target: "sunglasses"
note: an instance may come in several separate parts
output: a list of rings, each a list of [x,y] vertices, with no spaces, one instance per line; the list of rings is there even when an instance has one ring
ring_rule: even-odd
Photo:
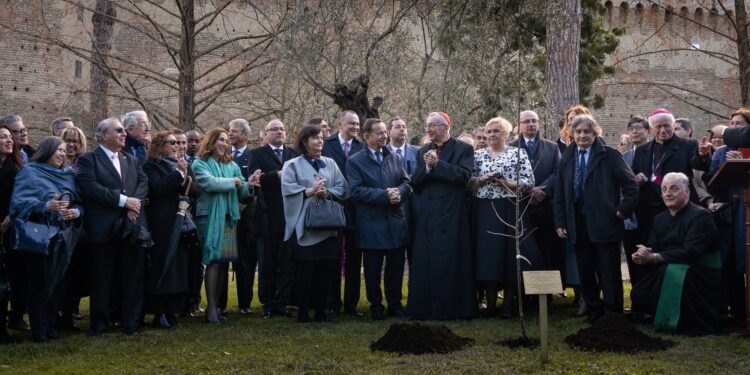
[[[177,143],[176,139],[169,139],[165,141],[165,143],[169,143],[171,145],[176,145]]]
[[[113,131],[119,134],[123,133],[126,130],[122,127],[116,127],[118,128],[114,128]]]

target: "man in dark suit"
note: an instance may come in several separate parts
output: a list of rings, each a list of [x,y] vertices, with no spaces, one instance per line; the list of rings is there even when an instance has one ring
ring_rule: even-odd
[[[293,276],[292,269],[292,263],[287,252],[286,244],[283,240],[285,225],[284,210],[281,192],[281,184],[280,175],[283,163],[300,155],[295,151],[285,146],[286,136],[284,124],[280,120],[276,119],[270,121],[264,128],[267,144],[254,149],[250,152],[248,170],[252,171],[261,170],[260,185],[261,194],[258,198],[262,200],[259,205],[263,211],[268,228],[267,233],[257,233],[254,245],[261,253],[260,257],[259,284],[259,298],[263,306],[263,315],[266,320],[274,315],[288,316],[287,307],[290,303]]]
[[[256,249],[250,244],[245,231],[237,230],[237,237],[238,261],[232,262],[232,268],[236,275],[236,282],[239,314],[246,315],[251,313],[252,294],[256,268],[258,261],[258,255]],[[243,177],[246,181],[251,173],[248,168],[250,150],[247,145],[251,130],[249,122],[243,119],[235,119],[230,121],[228,135],[233,161],[240,167]],[[241,214],[239,228],[245,228],[245,224],[253,213],[249,204],[250,199],[240,201]],[[225,312],[228,301],[228,282],[224,282],[217,305],[220,311]],[[228,264],[224,263],[224,275],[220,276],[228,278]]]
[[[409,240],[407,220],[402,203],[406,201],[411,193],[409,179],[403,166],[402,158],[392,153],[385,146],[388,139],[388,132],[384,123],[379,119],[367,119],[363,127],[363,133],[367,147],[352,156],[347,163],[347,177],[351,194],[357,213],[355,221],[357,245],[363,252],[365,280],[367,298],[371,305],[372,320],[384,320],[384,312],[380,283],[385,259],[384,285],[389,315],[404,318],[405,316],[401,302],[402,296],[402,286],[405,256],[405,248]]]
[[[629,216],[635,208],[638,192],[635,177],[617,149],[604,145],[599,136],[603,132],[591,115],[578,115],[571,120],[573,139],[563,156],[558,169],[554,202],[554,220],[557,234],[561,238],[568,238],[575,247],[583,297],[589,313],[588,322],[592,323],[604,315],[605,310],[616,313],[623,313],[623,290],[620,266],[620,242],[624,236],[623,219]],[[599,290],[603,290],[604,302],[599,297]]]
[[[553,219],[553,201],[557,170],[561,156],[557,144],[540,137],[538,132],[540,124],[538,115],[533,111],[522,111],[519,118],[519,138],[510,142],[511,146],[520,147],[526,150],[533,168],[535,185],[529,193],[530,197],[528,212],[531,225],[535,229],[534,236],[544,259],[546,269],[561,271],[562,278],[564,282],[565,261],[562,243],[556,235]]]
[[[141,213],[143,199],[147,196],[148,188],[147,178],[136,158],[121,151],[125,145],[126,131],[116,118],[102,120],[97,126],[95,136],[100,147],[79,157],[76,180],[85,204],[86,212],[84,227],[92,255],[91,312],[91,335],[96,336],[107,331],[111,306],[117,306],[121,312],[120,321],[128,335],[138,335],[138,322],[140,318],[143,299],[144,265],[144,252],[142,248],[132,246],[115,239],[118,221],[124,217],[136,223]],[[111,301],[115,296],[119,297],[120,301]]]
[[[363,316],[355,310],[360,298],[360,273],[362,261],[362,255],[356,243],[353,225],[356,213],[350,199],[343,202],[347,215],[347,227],[343,232],[343,241],[345,264],[345,285],[343,305],[345,313],[349,315]],[[346,178],[346,170],[347,158],[364,148],[362,142],[357,139],[360,121],[358,115],[352,111],[344,111],[339,116],[339,131],[325,140],[322,155],[333,159]],[[341,277],[336,277],[329,293],[329,308],[332,315],[338,315],[342,307],[341,294]]]
[[[392,153],[401,157],[403,167],[410,177],[416,168],[417,160],[417,155],[420,148],[406,142],[408,138],[408,129],[404,120],[399,117],[395,117],[388,121],[388,129],[390,141],[388,145],[388,150]],[[406,249],[407,259],[411,259],[413,237],[416,221],[416,215],[417,201],[418,197],[412,195],[408,197],[403,197],[403,209],[407,217],[407,221],[409,229],[408,231],[410,239]]]
[[[690,161],[697,153],[698,143],[692,139],[682,139],[674,134],[674,117],[668,110],[660,108],[653,111],[648,118],[649,125],[654,136],[653,140],[636,148],[632,168],[639,186],[638,204],[635,211],[638,224],[637,233],[637,244],[647,244],[653,218],[659,213],[665,209],[661,196],[661,182],[664,175],[671,172],[677,172],[685,174],[690,180],[689,188],[691,201],[699,205],[698,196],[693,183],[693,168]],[[641,265],[634,264],[630,270],[631,284],[636,285],[644,271]]]

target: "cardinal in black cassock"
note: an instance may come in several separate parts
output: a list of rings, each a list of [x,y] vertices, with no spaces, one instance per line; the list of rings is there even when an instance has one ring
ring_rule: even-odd
[[[432,141],[420,150],[417,157],[417,167],[412,177],[413,188],[420,196],[421,203],[417,218],[412,259],[409,272],[408,316],[417,319],[444,319],[471,318],[477,314],[477,306],[474,287],[473,261],[470,249],[468,205],[466,197],[466,187],[471,175],[474,162],[473,147],[450,137],[450,119],[447,114],[434,112],[427,118],[427,132]]]
[[[715,333],[719,330],[721,318],[719,311],[722,279],[720,258],[717,243],[717,228],[709,211],[689,202],[689,193],[687,186],[687,177],[680,173],[671,173],[664,177],[662,185],[662,195],[668,209],[657,215],[653,222],[647,247],[639,245],[639,250],[632,255],[635,262],[648,265],[645,277],[631,290],[632,312],[654,316],[654,325],[661,329],[694,335]]]

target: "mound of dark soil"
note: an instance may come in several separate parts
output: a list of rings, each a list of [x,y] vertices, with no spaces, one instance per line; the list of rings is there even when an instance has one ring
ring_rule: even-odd
[[[649,336],[639,330],[629,321],[623,316],[619,314],[606,314],[589,327],[580,330],[576,333],[565,338],[565,342],[571,346],[590,351],[602,351],[627,353],[648,352],[653,352],[667,349],[677,344],[673,341]]]
[[[447,353],[459,350],[468,345],[472,344],[474,339],[461,337],[455,334],[444,325],[429,325],[417,323],[394,323],[389,328],[385,335],[378,340],[370,345],[371,350],[376,350],[404,354]]]
[[[497,344],[503,346],[514,349],[517,348],[535,348],[539,346],[539,342],[537,340],[521,336],[515,339],[509,339],[497,342]]]

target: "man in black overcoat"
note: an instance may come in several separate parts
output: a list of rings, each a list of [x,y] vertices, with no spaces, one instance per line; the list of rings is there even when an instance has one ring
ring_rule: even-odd
[[[420,194],[421,203],[418,210],[412,261],[410,266],[407,316],[418,319],[447,319],[470,318],[476,315],[478,309],[475,290],[474,261],[470,250],[469,217],[469,206],[466,189],[474,164],[474,152],[473,147],[450,136],[450,116],[441,112],[433,112],[427,118],[426,129],[431,141],[420,150],[417,160],[417,167],[412,177],[413,190]]]
[[[287,251],[286,243],[283,239],[285,227],[280,175],[284,162],[298,156],[296,151],[284,145],[286,139],[285,126],[279,119],[273,119],[264,128],[267,144],[254,149],[250,152],[248,170],[251,174],[259,169],[262,173],[260,179],[260,193],[258,199],[262,201],[259,209],[263,210],[268,229],[267,233],[256,233],[253,244],[257,249],[261,260],[259,272],[259,298],[263,306],[263,316],[267,319],[274,315],[288,316],[287,307],[290,303],[293,278],[292,262]]]
[[[519,119],[519,138],[509,143],[511,146],[520,147],[526,150],[533,168],[535,185],[530,192],[530,201],[528,211],[530,222],[535,231],[534,235],[545,262],[545,269],[561,271],[562,280],[565,280],[564,274],[565,268],[564,249],[560,240],[556,235],[553,219],[553,203],[555,184],[559,162],[561,156],[557,144],[541,137],[538,132],[540,124],[538,115],[532,111],[528,110],[521,112]]]
[[[603,316],[605,308],[610,312],[623,313],[623,290],[620,265],[620,244],[624,230],[623,219],[629,216],[635,208],[638,192],[634,175],[617,150],[604,144],[598,137],[602,132],[601,128],[590,115],[578,115],[571,121],[573,140],[566,150],[559,165],[555,191],[554,218],[557,233],[560,238],[568,238],[575,246],[582,293],[589,312],[588,322],[592,323]],[[599,296],[599,290],[603,290],[604,302]]]
[[[118,230],[117,223],[123,217],[135,222],[141,214],[142,205],[148,191],[147,178],[136,157],[121,151],[125,144],[125,131],[118,119],[110,118],[102,121],[97,125],[95,134],[99,147],[80,156],[77,167],[76,181],[84,201],[86,212],[84,219],[85,238],[91,248],[92,260],[92,275],[90,308],[91,335],[96,336],[107,331],[111,308],[116,305],[121,313],[120,321],[127,335],[138,335],[138,323],[140,319],[144,295],[144,252],[142,248],[133,246],[115,239]]]
[[[638,226],[636,230],[637,243],[647,243],[653,219],[656,215],[665,209],[661,196],[660,187],[663,176],[671,172],[677,172],[685,174],[690,180],[690,196],[693,203],[699,204],[698,195],[693,183],[693,168],[690,162],[697,153],[698,143],[692,139],[682,139],[674,134],[674,117],[668,110],[659,108],[653,111],[648,118],[649,127],[654,136],[653,140],[637,147],[633,157],[632,168],[639,186],[639,195],[635,213]],[[636,285],[644,271],[641,266],[634,264],[630,270],[631,284]]]
[[[349,315],[362,316],[356,309],[360,296],[362,254],[356,243],[354,228],[354,224],[356,213],[353,204],[349,198],[343,202],[347,215],[347,227],[343,232],[343,242],[345,263],[344,288],[344,295],[343,302],[344,312]],[[339,116],[339,131],[325,140],[322,155],[333,159],[346,178],[347,159],[354,154],[364,148],[363,143],[357,139],[360,123],[358,115],[352,111],[344,111]],[[328,301],[328,305],[331,314],[335,316],[340,312],[342,306],[341,295],[341,277],[337,276],[331,286]]]
[[[364,267],[366,292],[373,320],[384,320],[385,309],[382,303],[381,280],[381,273],[384,273],[384,286],[389,315],[404,318],[405,314],[402,307],[402,287],[405,257],[405,247],[409,241],[407,216],[404,210],[405,203],[411,194],[408,177],[403,165],[403,159],[386,147],[388,133],[385,123],[378,118],[365,120],[363,132],[367,147],[350,158],[347,165],[347,176],[352,199],[355,204],[357,212],[355,225],[358,245],[362,250]]]

